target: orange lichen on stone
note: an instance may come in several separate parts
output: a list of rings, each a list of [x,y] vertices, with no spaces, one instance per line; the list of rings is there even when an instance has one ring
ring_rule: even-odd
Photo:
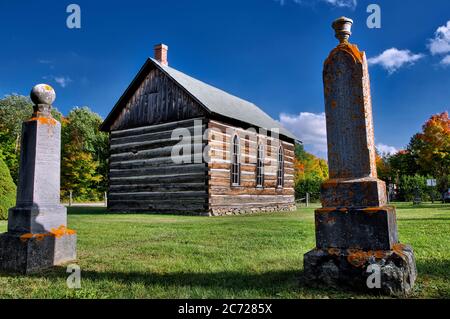
[[[20,236],[21,241],[25,242],[30,239],[33,238],[33,234],[29,233],[27,233]]]
[[[379,250],[374,252],[374,257],[377,259],[381,259],[385,257],[386,255],[387,254],[383,251]]]
[[[328,252],[330,255],[334,255],[338,256],[340,253],[340,249],[336,248],[330,248],[329,247]]]
[[[404,244],[398,243],[396,244],[394,244],[392,249],[394,252],[396,254],[401,257],[405,257],[405,255],[404,250],[406,246]]]
[[[74,230],[69,229],[66,227],[62,225],[56,229],[52,228],[50,234],[51,234],[57,238],[59,238],[66,235],[72,235],[76,234],[76,231]]]
[[[27,233],[20,236],[21,241],[25,242],[30,239],[34,238],[39,241],[43,241],[45,237],[52,237],[59,238],[68,235],[72,235],[77,234],[75,230],[68,229],[66,226],[62,225],[57,228],[52,228],[50,232],[48,233],[37,233],[35,234],[31,233]]]
[[[40,124],[47,125],[51,125],[53,126],[57,124],[57,122],[54,118],[50,117],[38,117],[34,116],[28,121],[36,121],[40,123]]]
[[[36,238],[36,240],[40,241],[45,240],[43,239],[49,235],[45,234],[36,234],[35,233],[34,238]]]
[[[370,256],[367,252],[360,250],[353,249],[349,249],[347,259],[349,263],[356,267],[362,267],[367,261]]]
[[[331,103],[331,106],[333,109],[337,107],[337,103],[334,99]]]
[[[331,51],[328,57],[325,61],[324,65],[330,64],[332,58],[337,52],[342,51],[346,52],[347,53],[351,56],[352,56],[355,62],[355,63],[359,63],[362,64],[363,62],[365,53],[363,51],[359,51],[358,46],[347,42],[345,43],[340,43],[336,48]]]
[[[324,222],[327,224],[335,224],[336,222],[336,218],[334,217],[330,217],[326,218]]]
[[[357,249],[349,249],[347,250],[348,254],[347,259],[349,263],[356,267],[362,267],[369,259],[369,258],[373,257],[376,259],[381,259],[386,257],[387,252],[381,250],[373,251],[365,251]]]

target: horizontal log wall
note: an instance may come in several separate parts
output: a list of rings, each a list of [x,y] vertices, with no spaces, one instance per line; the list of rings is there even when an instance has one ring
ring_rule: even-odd
[[[110,135],[109,188],[108,201],[108,208],[113,211],[128,212],[154,212],[188,214],[207,214],[207,167],[201,155],[207,142],[202,139],[206,126],[206,120],[199,118],[124,130],[112,131]],[[179,152],[178,163],[171,156],[174,145],[187,146],[188,153]],[[180,139],[172,139],[172,132],[176,129],[182,130],[180,132],[188,133],[192,136],[180,143]]]
[[[208,124],[208,145],[209,149],[208,170],[209,210],[212,215],[216,215],[262,211],[269,211],[292,210],[294,206],[294,144],[279,140],[258,132],[240,129],[219,121],[210,120]],[[231,142],[234,134],[239,135],[241,151],[241,181],[240,186],[231,186],[230,176],[231,168]],[[256,165],[258,143],[264,143],[264,187],[256,187]],[[278,150],[281,144],[284,154],[284,187],[277,188],[277,162]]]

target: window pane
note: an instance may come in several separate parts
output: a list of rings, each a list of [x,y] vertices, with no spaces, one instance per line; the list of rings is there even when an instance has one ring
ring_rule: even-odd
[[[240,152],[239,141],[238,137],[234,136],[232,144],[232,152],[231,161],[232,159],[231,168],[231,181],[232,185],[239,185],[240,181],[240,162],[239,164],[240,159],[239,152]]]
[[[283,187],[284,181],[284,165],[283,150],[281,146],[280,146],[278,154],[278,160],[277,179],[277,186],[279,187]]]

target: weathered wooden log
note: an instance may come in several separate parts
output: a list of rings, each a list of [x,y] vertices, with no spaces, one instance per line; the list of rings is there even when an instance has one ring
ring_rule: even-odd
[[[188,133],[193,137],[197,132],[195,131],[204,132],[206,125],[203,125],[196,129],[191,125],[189,125],[178,127],[174,126],[168,127],[161,131],[144,133],[139,133],[137,132],[131,135],[126,136],[122,137],[111,137],[111,145],[125,144],[130,143],[147,141],[152,140],[169,139],[172,137],[174,129],[181,128],[185,129],[187,134]]]
[[[207,187],[204,182],[199,182],[197,183],[180,183],[172,184],[168,183],[162,184],[145,184],[141,185],[137,184],[119,185],[110,185],[109,190],[112,194],[114,192],[118,193],[125,192],[123,193],[134,192],[162,192],[166,191],[171,192],[186,191],[190,190],[191,191],[206,191]]]
[[[194,183],[200,180],[204,180],[206,174],[202,173],[190,173],[188,174],[162,175],[154,175],[134,177],[116,177],[110,178],[110,185],[120,185],[139,184],[137,185],[147,184],[162,183],[160,184],[169,183]]]
[[[129,152],[113,154],[112,153],[110,157],[112,161],[126,161],[131,160],[146,159],[166,157],[170,157],[172,154],[173,146],[166,146],[155,149],[146,150],[142,150],[134,152]],[[193,144],[191,148],[191,155],[193,150],[199,149],[203,150],[206,144],[202,143],[203,144]],[[187,154],[179,154],[184,156]]]
[[[151,200],[182,199],[186,201],[195,200],[206,199],[208,194],[204,191],[185,191],[171,192],[165,191],[167,192],[141,192],[123,193],[109,192],[109,199],[113,201],[116,200]]]
[[[111,169],[109,174],[110,178],[117,177],[124,177],[156,175],[166,175],[181,174],[198,173],[202,173],[206,174],[207,168],[205,164],[191,164],[187,165],[180,164],[182,165],[172,165],[152,167],[145,168],[131,169]]]

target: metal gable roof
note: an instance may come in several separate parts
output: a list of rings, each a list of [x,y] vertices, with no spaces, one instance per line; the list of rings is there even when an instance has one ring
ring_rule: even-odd
[[[153,58],[149,58],[146,63],[122,97],[108,116],[102,126],[103,130],[107,125],[107,121],[111,120],[111,117],[124,98],[130,90],[134,83],[141,77],[141,73],[147,69],[146,66],[150,61],[182,87],[200,103],[204,107],[211,113],[219,115],[269,130],[278,129],[279,134],[295,140],[299,140],[296,136],[283,127],[279,122],[273,119],[254,104],[230,94],[217,88],[189,76],[175,69],[160,63]]]

